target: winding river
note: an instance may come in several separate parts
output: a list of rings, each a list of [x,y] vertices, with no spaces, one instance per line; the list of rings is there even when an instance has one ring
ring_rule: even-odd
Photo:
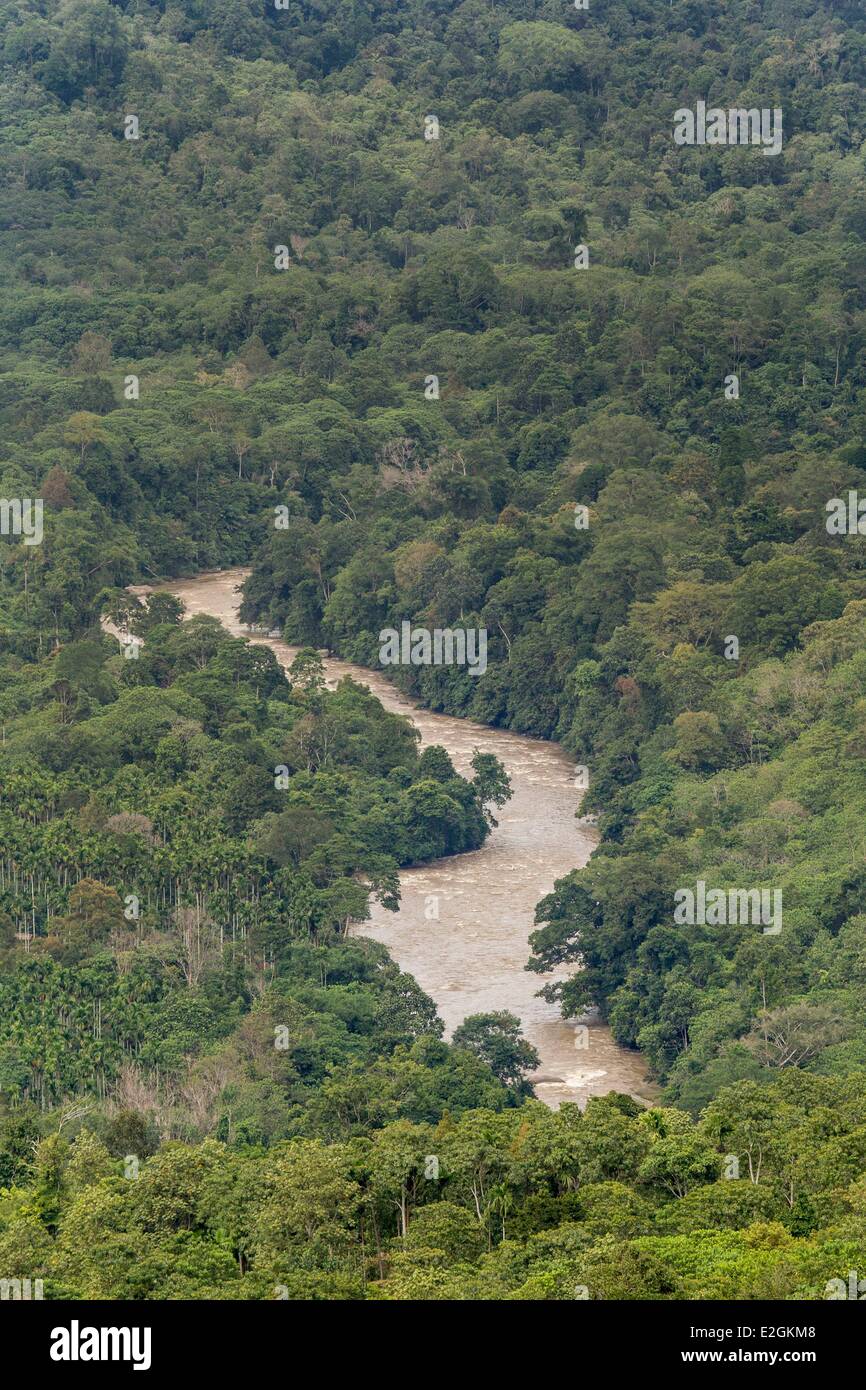
[[[556,1007],[535,996],[542,984],[570,973],[566,970],[542,977],[524,970],[535,906],[561,876],[586,863],[595,842],[595,831],[574,819],[579,800],[571,758],[555,744],[427,711],[396,690],[382,675],[333,658],[324,659],[329,687],[348,675],[369,687],[387,709],[408,716],[420,732],[422,743],[443,745],[459,772],[471,774],[470,762],[475,748],[498,756],[511,778],[513,797],[498,813],[499,824],[481,849],[401,872],[401,908],[395,915],[374,904],[372,919],[355,930],[379,940],[435,1001],[448,1035],[469,1014],[507,1009],[521,1019],[524,1034],[539,1052],[541,1068],[531,1077],[538,1097],[552,1108],[616,1090],[648,1102],[656,1094],[640,1055],[617,1046],[608,1028],[593,1016],[564,1021]],[[238,621],[239,587],[247,571],[235,568],[162,585],[184,601],[188,615],[209,614],[219,619],[231,632],[271,646],[283,666],[289,666],[297,650],[278,639],[252,634]]]

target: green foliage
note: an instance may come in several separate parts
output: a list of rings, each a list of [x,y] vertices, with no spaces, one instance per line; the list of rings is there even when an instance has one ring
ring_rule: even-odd
[[[0,299],[0,492],[44,500],[43,542],[0,541],[0,1275],[43,1278],[52,1298],[516,1299],[813,1298],[864,1260],[865,1071],[862,758],[866,749],[866,569],[862,536],[828,536],[825,503],[862,485],[866,456],[865,18],[850,0],[674,0],[663,6],[612,0],[588,14],[546,1],[324,5],[37,3],[0,16],[3,194]],[[489,631],[488,670],[408,666],[388,674],[427,706],[562,743],[592,774],[583,810],[599,814],[601,847],[539,903],[530,969],[581,966],[542,991],[571,1015],[597,1004],[621,1043],[641,1048],[667,1092],[647,1114],[625,1096],[549,1113],[527,1093],[536,1057],[509,1013],[473,1016],[445,1044],[433,1002],[372,942],[350,936],[373,899],[397,907],[400,867],[480,847],[510,791],[499,763],[478,752],[469,780],[354,681],[326,690],[319,647],[375,667],[380,630],[405,621]],[[287,680],[273,655],[158,592],[142,602],[129,584],[250,563],[241,616],[302,647]],[[785,109],[784,152],[672,147],[669,117],[683,101],[753,102]],[[694,883],[782,890],[784,930],[676,923],[673,894]],[[144,643],[127,661],[99,620]],[[125,112],[139,113],[140,140],[124,139]]]

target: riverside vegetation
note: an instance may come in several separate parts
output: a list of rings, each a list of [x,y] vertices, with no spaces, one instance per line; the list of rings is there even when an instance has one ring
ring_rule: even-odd
[[[4,133],[0,147],[0,493],[44,502],[41,542],[0,538],[0,1277],[42,1279],[46,1297],[174,1299],[817,1299],[866,1263],[866,861],[866,540],[827,528],[827,502],[866,489],[866,20],[854,0],[608,0],[579,13],[559,0],[358,0],[277,8],[250,0],[12,0],[0,17]],[[488,632],[484,673],[453,665],[388,667],[402,687],[434,708],[559,741],[591,772],[584,810],[598,815],[602,844],[539,905],[529,968],[582,967],[551,990],[569,1016],[597,1004],[621,1043],[642,1049],[664,1091],[651,1109],[617,1094],[550,1112],[527,1092],[532,1055],[510,1015],[475,1016],[446,1043],[432,1003],[374,942],[345,936],[372,896],[396,906],[397,868],[481,845],[509,789],[496,759],[478,758],[470,781],[354,682],[324,690],[316,647],[377,667],[380,632],[407,622]],[[304,649],[286,678],[271,655],[159,595],[139,604],[129,583],[250,563],[242,614]],[[675,145],[673,113],[700,102],[784,111],[782,150]],[[782,893],[784,927],[676,922],[674,894],[696,884]],[[105,617],[144,639],[134,660],[99,625]]]

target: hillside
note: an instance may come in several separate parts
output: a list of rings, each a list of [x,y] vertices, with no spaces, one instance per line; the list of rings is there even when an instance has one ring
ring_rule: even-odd
[[[279,8],[252,0],[33,0],[0,14],[0,424],[0,1277],[44,1277],[51,1298],[573,1299],[575,1285],[602,1299],[817,1298],[866,1258],[866,1026],[865,1022],[866,552],[857,505],[866,467],[866,17],[852,0],[591,0],[585,11],[558,0],[287,0]],[[641,1049],[664,1093],[653,1108],[615,1094],[551,1114],[528,1093],[532,1058],[516,1018],[483,1015],[447,1044],[433,1002],[375,944],[345,938],[372,898],[396,908],[399,868],[483,844],[509,791],[502,767],[482,758],[467,778],[355,683],[324,690],[317,647],[378,670],[383,632],[407,623],[486,637],[484,667],[403,663],[387,673],[430,708],[561,743],[589,773],[586,804],[602,830],[599,851],[539,904],[529,968],[583,967],[548,992],[571,1018],[596,1005],[621,1044]],[[249,563],[242,614],[303,649],[287,677],[271,656],[162,596],[137,605],[127,585]],[[676,143],[677,113],[699,106],[779,113],[779,147]],[[769,895],[775,920],[708,915],[706,895]],[[108,618],[144,641],[129,661],[99,624]],[[16,503],[41,502],[36,537],[14,524]]]

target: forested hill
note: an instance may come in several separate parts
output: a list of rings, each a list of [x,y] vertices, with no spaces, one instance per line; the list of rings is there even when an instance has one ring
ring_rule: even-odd
[[[51,1298],[523,1298],[816,1298],[865,1259],[866,1085],[864,851],[866,720],[866,547],[857,527],[857,490],[866,485],[866,17],[856,0],[564,0],[280,0],[31,0],[0,13],[0,829],[0,1277],[44,1277]],[[432,1003],[374,944],[343,939],[372,892],[393,907],[398,866],[480,845],[507,791],[499,767],[481,760],[470,782],[354,684],[325,692],[314,646],[377,665],[380,630],[404,622],[488,630],[487,670],[407,666],[397,678],[431,706],[559,741],[586,767],[603,837],[598,855],[539,904],[532,969],[575,960],[584,967],[560,993],[567,1013],[598,1003],[621,1041],[641,1047],[667,1092],[647,1113],[620,1095],[550,1114],[525,1094],[529,1056],[513,1017],[488,1016],[446,1045]],[[243,613],[306,648],[287,680],[270,657],[161,597],[137,606],[128,583],[251,562]],[[778,114],[779,149],[676,143],[677,114],[702,104]],[[781,894],[783,929],[674,915],[675,895],[696,888]],[[14,501],[42,499],[41,536],[9,534]],[[129,662],[98,624],[107,614],[145,641]],[[828,530],[827,503],[852,495],[854,524]]]

